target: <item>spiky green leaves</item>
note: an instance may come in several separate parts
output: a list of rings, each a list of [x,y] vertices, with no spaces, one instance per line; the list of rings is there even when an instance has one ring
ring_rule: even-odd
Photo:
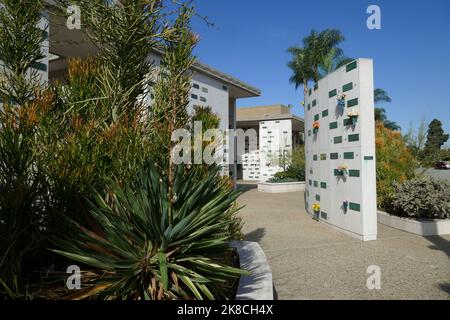
[[[143,299],[167,299],[192,298],[199,299],[228,298],[229,283],[244,272],[229,265],[225,258],[230,250],[227,242],[231,236],[224,231],[232,222],[231,218],[237,209],[233,206],[238,194],[224,187],[224,182],[218,178],[217,169],[211,168],[203,180],[198,179],[198,173],[183,166],[176,167],[173,192],[177,196],[175,201],[169,197],[167,177],[160,174],[156,167],[151,161],[138,174],[135,182],[124,188],[112,180],[107,191],[111,199],[107,201],[96,192],[91,202],[91,215],[102,232],[82,227],[72,222],[72,235],[75,239],[69,240],[59,239],[54,242],[61,248],[54,251],[73,260],[98,269],[99,273],[110,275],[98,279],[98,283],[108,283],[100,293],[96,292],[100,297],[118,299],[124,298]]]

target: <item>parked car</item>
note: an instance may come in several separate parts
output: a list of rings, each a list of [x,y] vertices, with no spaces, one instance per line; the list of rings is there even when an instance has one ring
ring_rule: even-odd
[[[435,169],[442,170],[450,169],[450,162],[449,162],[440,161],[435,164]]]

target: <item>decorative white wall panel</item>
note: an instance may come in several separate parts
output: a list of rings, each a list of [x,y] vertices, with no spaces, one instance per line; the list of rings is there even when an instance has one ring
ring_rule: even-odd
[[[259,124],[259,140],[260,162],[260,181],[264,182],[273,177],[275,173],[282,171],[280,160],[280,157],[288,157],[292,152],[292,121],[290,120],[279,120],[261,121]]]
[[[375,240],[377,236],[375,138],[373,82],[373,61],[368,59],[358,59],[323,78],[309,91],[305,98],[306,166],[306,187],[305,198],[306,208],[309,213],[322,221],[363,240]],[[313,210],[314,204],[316,208],[320,205],[320,210]],[[314,130],[314,124],[320,127]]]

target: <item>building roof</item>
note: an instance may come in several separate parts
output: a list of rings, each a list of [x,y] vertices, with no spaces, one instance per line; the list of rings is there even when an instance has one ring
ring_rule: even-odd
[[[258,126],[260,121],[279,120],[284,120],[291,119],[293,124],[293,128],[300,131],[304,131],[304,119],[291,113],[290,108],[284,105],[280,104],[275,105],[261,106],[254,107],[238,108],[237,111],[237,123],[238,127],[253,127]]]
[[[68,30],[66,26],[64,17],[52,14],[50,17],[50,52],[60,57],[50,64],[50,72],[57,74],[59,70],[65,70],[67,67],[67,58],[74,56],[82,57],[89,55],[95,55],[99,50],[90,42],[81,30]],[[243,98],[260,96],[262,91],[230,75],[216,69],[197,60],[194,64],[193,68],[195,72],[200,72],[218,80],[229,86],[229,93],[231,98]],[[155,54],[161,55],[161,50],[154,49]],[[50,4],[54,1],[46,1]]]
[[[250,85],[232,76],[222,72],[197,60],[194,64],[194,69],[201,72],[205,73],[222,81],[240,88],[243,89],[254,96],[261,96],[261,91],[257,88]]]

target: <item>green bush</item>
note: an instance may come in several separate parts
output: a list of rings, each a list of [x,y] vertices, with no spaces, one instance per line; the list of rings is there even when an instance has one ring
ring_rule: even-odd
[[[395,191],[392,202],[392,213],[399,216],[428,219],[444,219],[450,217],[450,184],[445,181],[426,177],[418,177],[402,183],[397,183],[393,186]]]
[[[105,193],[105,198],[96,192],[91,205],[91,215],[100,228],[101,232],[85,228],[70,219],[74,237],[55,239],[55,244],[61,248],[54,251],[66,257],[95,268],[97,274],[83,290],[70,298],[85,298],[93,296],[105,299],[217,299],[232,298],[233,292],[231,283],[241,275],[247,273],[227,264],[230,250],[228,243],[231,235],[226,231],[233,221],[231,218],[238,210],[234,203],[239,194],[225,187],[225,181],[219,182],[217,169],[211,168],[208,175],[201,180],[197,179],[198,171],[181,165],[176,167],[173,189],[173,198],[170,197],[168,177],[162,175],[150,160],[137,176],[136,181],[129,186],[123,187],[116,182],[111,182]]]
[[[305,172],[304,168],[295,167],[291,165],[286,171],[282,171],[275,174],[274,177],[269,179],[268,182],[273,183],[295,182],[301,181],[305,181]]]

